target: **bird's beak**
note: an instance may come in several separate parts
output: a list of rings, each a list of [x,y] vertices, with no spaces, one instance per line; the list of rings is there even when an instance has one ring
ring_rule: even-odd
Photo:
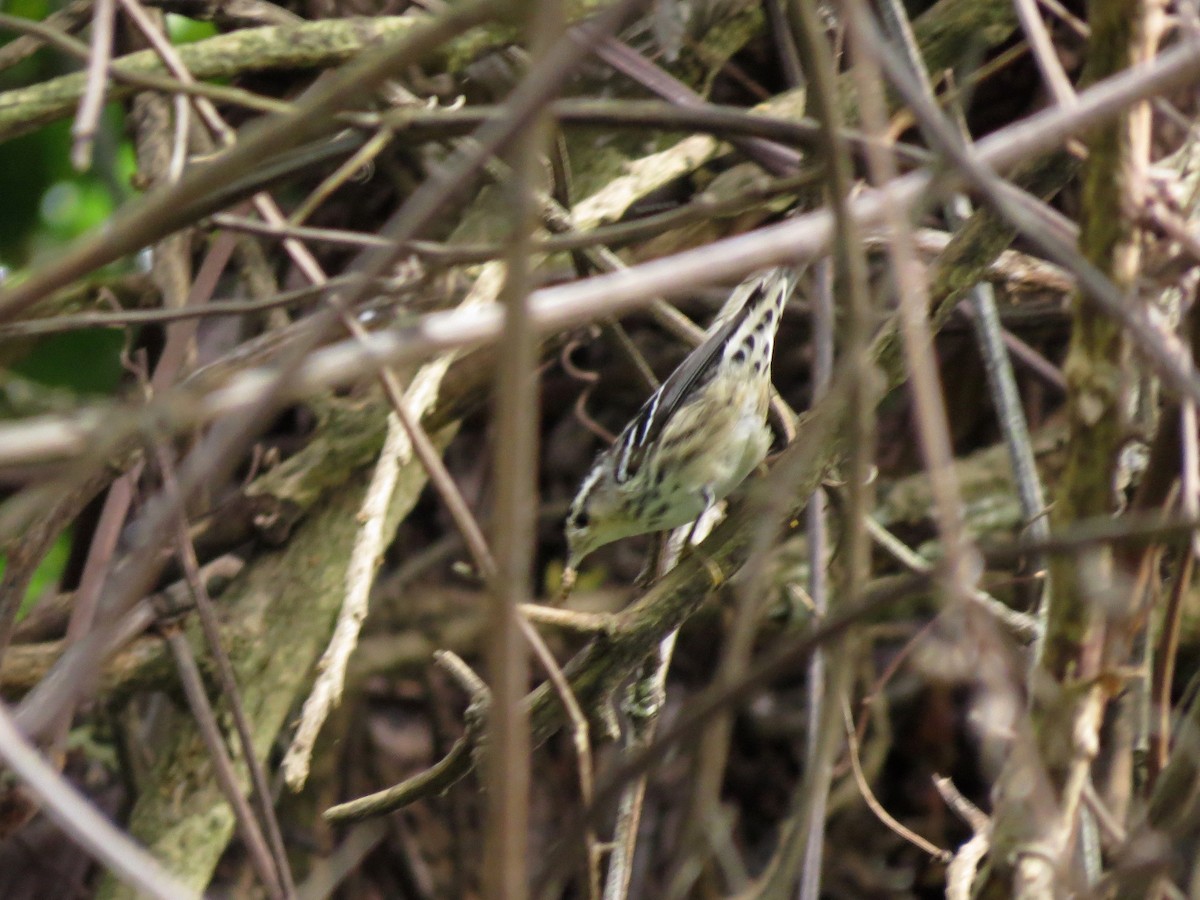
[[[577,576],[577,569],[572,565],[568,564],[562,574],[560,600],[566,600],[571,592],[576,582]]]

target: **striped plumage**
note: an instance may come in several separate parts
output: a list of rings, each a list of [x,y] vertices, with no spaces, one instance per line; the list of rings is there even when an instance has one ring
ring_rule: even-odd
[[[734,489],[765,457],[772,438],[766,421],[770,392],[770,371],[775,337],[784,307],[795,285],[795,275],[788,269],[774,269],[746,280],[734,291],[705,342],[690,353],[626,426],[613,445],[599,455],[572,503],[566,526],[569,554],[565,585],[569,589],[576,567],[591,551],[620,538],[679,527],[691,522]]]

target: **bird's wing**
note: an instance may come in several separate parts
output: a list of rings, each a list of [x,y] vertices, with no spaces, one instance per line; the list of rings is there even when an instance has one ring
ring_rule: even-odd
[[[665,425],[671,418],[713,374],[720,359],[724,344],[754,306],[754,292],[763,290],[766,279],[759,279],[741,307],[734,313],[711,335],[685,358],[660,387],[646,402],[620,435],[614,447],[616,480],[621,484],[636,475],[646,456],[646,450],[658,440]]]

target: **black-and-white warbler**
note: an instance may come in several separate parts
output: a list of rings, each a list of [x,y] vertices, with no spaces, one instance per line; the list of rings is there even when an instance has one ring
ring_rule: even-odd
[[[755,275],[735,288],[707,339],[690,353],[628,423],[612,446],[598,455],[573,501],[566,524],[569,553],[563,580],[564,593],[572,588],[579,563],[593,550],[624,537],[680,527],[693,521],[730,493],[765,458],[772,439],[767,421],[774,340],[785,304],[797,282],[793,271],[780,268]]]

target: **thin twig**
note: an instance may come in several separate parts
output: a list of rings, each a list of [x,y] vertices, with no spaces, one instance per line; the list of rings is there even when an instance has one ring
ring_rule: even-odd
[[[395,135],[389,128],[380,129],[330,175],[326,177],[292,213],[286,220],[288,226],[297,227],[307,220],[315,210],[343,184],[354,176],[384,150]]]
[[[111,588],[112,568],[111,563],[117,540],[126,521],[144,465],[140,460],[115,485],[106,500],[99,527],[94,539],[68,626],[66,637],[68,644],[78,644],[94,630],[99,619],[102,593]],[[194,323],[184,322],[171,328],[148,385],[150,392],[164,391],[174,383],[184,366],[194,332]],[[201,268],[186,297],[171,297],[172,301],[184,305],[202,305],[215,285],[216,278],[228,260],[231,250],[230,242],[219,242],[209,249]],[[75,707],[75,696],[68,696],[62,707],[47,715],[47,725],[52,735],[51,743],[58,747],[65,741]],[[85,682],[69,686],[72,691],[84,689]]]
[[[259,813],[277,875],[278,885],[284,897],[295,897],[296,890],[265,771],[254,746],[251,730],[232,664],[222,642],[217,614],[207,588],[189,531],[186,517],[182,514],[183,506],[177,497],[178,487],[171,458],[165,448],[159,448],[158,458],[165,489],[175,492],[181,513],[178,520],[178,554],[207,646],[214,662],[223,697],[229,708],[250,778],[252,795],[259,808]]]
[[[980,865],[990,846],[990,818],[962,795],[948,778],[934,776],[935,786],[949,807],[959,814],[972,829],[973,836],[956,850],[946,870],[947,900],[969,900],[973,883]]]
[[[1157,717],[1150,730],[1150,752],[1147,760],[1148,776],[1152,785],[1166,767],[1169,759],[1174,718],[1172,702],[1175,670],[1178,659],[1179,646],[1185,602],[1184,598],[1191,587],[1197,557],[1194,540],[1189,542],[1176,569],[1168,601],[1162,613],[1161,633],[1154,649],[1150,688],[1151,696],[1151,716]]]
[[[284,892],[274,860],[258,821],[242,792],[213,709],[206,693],[202,677],[185,634],[176,623],[166,626],[166,641],[174,657],[181,685],[202,740],[208,752],[216,782],[231,808],[254,869],[270,897],[284,898]]]
[[[5,569],[0,576],[0,661],[4,656],[12,639],[20,640],[20,627],[17,620],[34,574],[58,537],[83,510],[111,482],[111,474],[105,471],[95,472],[78,484],[62,492],[56,500],[37,503],[37,520],[15,540],[7,544]],[[39,606],[21,624],[28,623],[38,614]]]
[[[92,42],[86,82],[76,118],[72,128],[73,143],[71,153],[72,165],[79,171],[90,169],[95,135],[103,108],[107,86],[112,47],[115,10],[114,0],[95,0],[92,19]]]
[[[91,0],[70,0],[70,2],[46,16],[39,24],[57,33],[66,34],[80,26],[94,7]],[[38,51],[47,42],[33,35],[22,35],[0,47],[0,72],[7,70]]]
[[[812,299],[813,364],[812,369],[813,397],[816,402],[828,389],[833,372],[835,313],[832,264],[823,260],[816,269]],[[827,517],[827,500],[824,488],[817,488],[810,499],[806,514],[806,526],[809,574],[807,590],[813,605],[813,614],[818,622],[829,613],[829,535]],[[817,648],[808,664],[805,767],[809,771],[819,764],[819,729],[823,721],[827,679],[827,663],[823,649]],[[800,871],[799,897],[803,900],[819,900],[825,839],[825,815],[828,795],[822,791],[809,815],[808,838]]]
[[[804,87],[806,80],[796,46],[789,26],[783,0],[765,0],[764,5],[770,35],[775,45],[777,58],[789,86],[793,88]]]
[[[866,359],[866,324],[872,306],[865,253],[860,240],[861,226],[852,213],[854,173],[840,137],[842,116],[837,87],[837,66],[815,1],[805,0],[792,4],[792,33],[808,78],[809,97],[823,130],[823,156],[830,179],[828,193],[836,239],[833,260],[847,301],[841,365],[851,381],[847,394],[854,412],[846,421],[853,434],[850,467],[851,502],[843,524],[841,603],[853,606],[868,575],[870,564],[866,541],[855,521],[866,509],[871,488],[866,473],[874,447],[867,411],[874,408],[870,366]],[[805,776],[795,789],[789,805],[789,827],[760,881],[762,896],[773,898],[795,895],[799,878],[799,895],[808,899],[820,893],[826,813],[835,760],[841,745],[836,715],[849,670],[849,648],[842,643],[830,657],[833,667],[810,660],[809,670],[821,683],[809,685],[808,721],[812,723],[805,752]],[[743,636],[741,669],[749,667],[749,635]],[[830,372],[826,370],[820,396],[828,398]],[[756,593],[764,593],[761,574]],[[818,627],[827,617],[817,616],[814,620]]]
[[[676,105],[695,107],[703,107],[706,102],[690,88],[645,58],[633,48],[613,38],[608,38],[595,50],[600,59]],[[768,171],[777,176],[792,174],[800,167],[800,156],[795,150],[758,138],[741,139],[733,138],[732,142]]]
[[[594,799],[594,766],[590,742],[590,730],[587,717],[574,694],[567,678],[543,639],[533,627],[525,612],[529,605],[522,605],[518,610],[518,623],[527,642],[537,657],[567,712],[579,770],[580,798],[585,807],[590,807]],[[596,900],[600,897],[600,858],[602,850],[593,828],[589,825],[585,837],[588,865],[588,896]]]
[[[535,189],[548,136],[544,110],[566,72],[574,68],[563,58],[565,18],[561,2],[530,4],[522,12],[533,62],[527,78],[516,91],[531,94],[530,117],[522,134],[514,133],[507,159],[513,175],[508,191],[510,236],[502,298],[504,310],[495,402],[498,444],[503,450],[495,454],[496,509],[494,530],[495,573],[489,593],[489,635],[485,649],[491,675],[492,703],[488,724],[485,784],[488,793],[484,838],[483,893],[496,898],[514,900],[528,895],[528,861],[531,776],[531,740],[529,711],[523,702],[529,679],[527,626],[517,607],[532,595],[530,576],[536,520],[537,468],[538,403],[537,337],[529,306],[534,260],[530,241],[538,219]],[[619,26],[620,18],[605,18],[602,35]],[[588,859],[593,859],[594,841],[588,841]]]
[[[1082,20],[1072,13],[1058,0],[1037,0],[1040,4],[1071,29],[1079,38],[1086,39],[1091,35],[1090,27]]]
[[[1036,617],[1012,609],[982,589],[977,588],[971,592],[971,599],[980,605],[1015,634],[1027,639],[1038,637],[1043,632]],[[931,574],[935,571],[934,565],[910,549],[873,516],[866,516],[865,521],[867,531],[875,542],[904,566],[914,573]]]
[[[762,201],[791,193],[817,180],[821,173],[815,168],[794,177],[775,179],[745,186],[734,197],[722,198],[705,192],[675,208],[623,221],[576,230],[566,213],[562,226],[547,221],[547,227],[563,233],[538,236],[532,243],[532,252],[549,254],[572,251],[599,245],[618,247],[648,239],[668,231],[700,221],[727,216],[759,205]],[[303,240],[366,248],[388,246],[392,242],[375,234],[342,229],[286,226],[278,227],[268,223],[225,213],[216,213],[211,218],[212,223],[220,227],[278,238],[295,237]],[[505,249],[502,243],[457,242],[453,243],[413,240],[406,245],[406,251],[435,265],[469,265],[495,261],[502,257]]]
[[[107,867],[121,880],[149,896],[163,900],[181,900],[198,897],[201,892],[187,888],[161,867],[157,860],[120,830],[71,784],[48,764],[18,727],[8,707],[0,702],[0,759],[42,803],[44,811],[68,835]]]
[[[42,336],[92,328],[128,328],[149,324],[166,324],[189,319],[211,318],[247,315],[299,304],[317,298],[325,289],[325,285],[315,285],[281,292],[276,295],[256,300],[213,300],[202,306],[164,309],[133,309],[110,313],[94,312],[27,320],[0,324],[0,337]],[[344,278],[331,278],[328,283],[335,286],[348,284],[354,279]]]
[[[535,604],[522,604],[520,608],[523,615],[530,622],[560,629],[572,633],[584,635],[595,635],[603,632],[613,625],[613,615],[604,613],[589,613]]]
[[[848,703],[842,705],[842,715],[848,748],[848,754],[855,780],[861,795],[869,808],[879,821],[902,838],[939,861],[946,862],[951,858],[950,852],[939,847],[906,827],[887,811],[875,795],[866,778],[861,766],[858,741]]]
[[[942,388],[936,366],[927,314],[927,286],[911,240],[906,209],[886,203],[885,215],[888,219],[892,268],[899,297],[901,328],[922,453],[934,501],[934,512],[945,557],[944,586],[951,600],[965,599],[973,592],[977,566],[972,562],[973,551],[965,528],[962,497],[953,468],[953,450]],[[855,71],[864,123],[884,141],[887,124],[877,50],[863,33],[873,27],[871,10],[860,0],[846,0],[847,22],[856,60]],[[877,185],[894,181],[896,174],[891,158],[884,153],[868,153],[869,165]]]
[[[995,408],[1007,448],[1023,516],[1031,534],[1038,538],[1045,538],[1049,532],[1049,523],[1044,514],[1046,506],[1031,439],[1015,378],[1004,345],[994,293],[990,285],[981,282],[971,290],[969,300],[974,312],[972,319],[983,358]]]
[[[1062,66],[1051,38],[1038,10],[1036,0],[1013,0],[1017,15],[1045,85],[1059,106],[1069,106],[1077,102],[1075,91]]]
[[[1007,354],[993,289],[990,284],[981,281],[970,290],[968,300],[972,313],[970,317],[984,361],[985,370],[995,409],[1007,447],[1024,519],[1034,537],[1045,538],[1050,524],[1044,515],[1045,501],[1036,466],[1035,456],[1014,374]],[[907,61],[910,74],[924,89],[926,97],[933,101],[933,92],[903,7],[897,0],[888,0],[881,6],[883,20],[890,28]],[[943,213],[951,228],[960,228],[972,213],[971,202],[963,195],[957,195],[943,203]],[[1029,8],[1022,15],[1033,15],[1044,38],[1044,29],[1031,0],[1018,0],[1018,11],[1023,3]],[[960,116],[960,130],[964,142],[970,138]],[[1059,100],[1062,105],[1074,105],[1076,96],[1072,90],[1068,101]],[[1033,26],[1025,25],[1028,34]]]
[[[364,859],[378,847],[389,835],[389,823],[377,820],[363,823],[352,828],[332,853],[321,859],[321,864],[314,867],[307,879],[297,887],[297,900],[325,900],[336,895],[339,887],[350,875],[358,870]]]
[[[1028,369],[1037,375],[1048,385],[1060,394],[1066,394],[1066,379],[1061,370],[1023,340],[1006,329],[1002,329],[1000,335],[1004,347],[1018,360],[1026,365]],[[958,310],[962,312],[967,319],[973,323],[976,316],[974,305],[968,302],[959,305]]]

